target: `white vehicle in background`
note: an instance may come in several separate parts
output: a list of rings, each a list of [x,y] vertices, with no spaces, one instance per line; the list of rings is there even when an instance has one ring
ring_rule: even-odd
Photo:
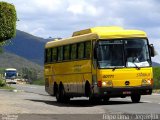
[[[6,69],[5,70],[5,79],[6,83],[11,84],[16,84],[17,82],[17,78],[18,74],[16,69],[14,68],[8,68]]]

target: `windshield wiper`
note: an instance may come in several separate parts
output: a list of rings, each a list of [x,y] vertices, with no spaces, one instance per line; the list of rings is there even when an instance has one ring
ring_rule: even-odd
[[[140,67],[134,62],[137,60],[138,56],[136,57],[135,57],[132,63],[134,64],[138,71],[139,69],[140,71]]]
[[[132,62],[135,66],[136,69],[137,67],[137,70],[140,70],[140,68],[136,63]]]
[[[116,69],[124,68],[124,66],[114,66],[112,69],[112,71],[116,71],[114,70]]]

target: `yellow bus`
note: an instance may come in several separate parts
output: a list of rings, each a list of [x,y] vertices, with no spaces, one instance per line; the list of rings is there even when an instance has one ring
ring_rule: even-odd
[[[141,95],[150,95],[152,92],[153,81],[152,66],[151,57],[155,56],[153,44],[149,44],[146,33],[144,31],[136,30],[129,30],[121,28],[122,27],[113,26],[111,27],[96,27],[74,32],[72,36],[66,39],[54,40],[45,44],[45,63],[44,67],[45,83],[45,90],[51,95],[56,96],[57,102],[64,102],[69,100],[74,97],[83,97],[81,96],[89,97],[90,101],[99,100],[107,101],[113,97],[121,97],[123,98],[129,96],[131,97],[132,102],[136,103],[140,101]]]

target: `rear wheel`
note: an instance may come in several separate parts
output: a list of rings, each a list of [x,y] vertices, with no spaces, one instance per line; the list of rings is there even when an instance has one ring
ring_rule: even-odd
[[[136,94],[132,94],[134,95],[131,95],[131,99],[133,103],[139,103],[141,98],[141,95]]]
[[[91,91],[90,83],[87,81],[85,85],[85,95],[86,97],[90,97],[92,92]]]
[[[59,89],[56,93],[56,96],[57,102],[69,102],[70,98],[71,97],[66,96],[65,91],[63,85],[61,85],[60,84]]]
[[[61,100],[59,90],[57,90],[56,95],[57,102],[61,102]]]

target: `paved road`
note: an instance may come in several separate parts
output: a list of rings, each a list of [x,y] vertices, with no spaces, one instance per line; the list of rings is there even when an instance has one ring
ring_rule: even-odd
[[[13,92],[9,91],[0,90],[0,114],[18,114],[18,118],[21,119],[29,119],[29,120],[37,118],[37,120],[45,119],[44,118],[45,116],[47,120],[51,119],[56,120],[63,119],[67,120],[72,119],[81,119],[81,117],[88,119],[88,120],[93,119],[99,120],[107,118],[109,117],[104,115],[110,115],[114,114],[119,115],[130,114],[128,115],[137,114],[150,114],[154,115],[158,113],[160,114],[160,96],[159,94],[155,94],[148,96],[142,96],[141,102],[139,103],[132,103],[129,97],[127,98],[113,98],[107,103],[99,103],[95,105],[91,105],[88,100],[87,98],[79,98],[71,99],[71,101],[67,104],[63,104],[57,103],[55,98],[51,96],[50,96],[44,91],[44,87],[42,86],[30,85],[12,85],[12,86],[17,88],[18,91]],[[160,119],[160,115],[158,118],[156,115],[156,118]],[[5,116],[0,117],[1,118]],[[30,114],[29,116],[27,115]]]

